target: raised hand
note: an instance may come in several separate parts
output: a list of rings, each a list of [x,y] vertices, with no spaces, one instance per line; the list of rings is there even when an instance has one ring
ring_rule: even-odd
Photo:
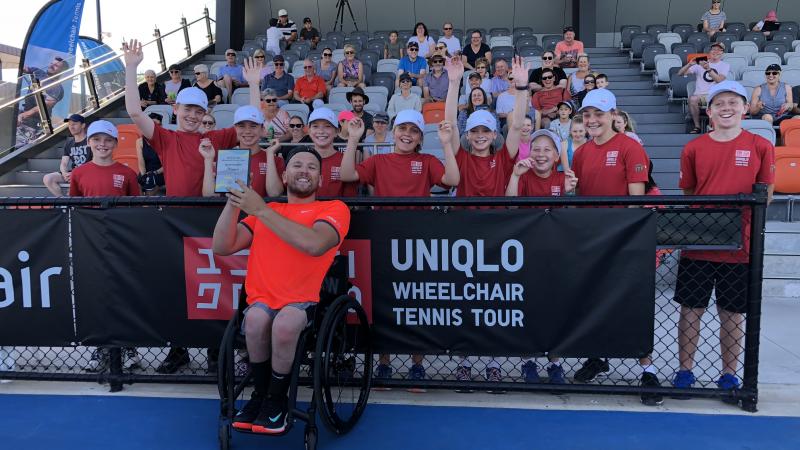
[[[127,43],[123,43],[123,57],[126,67],[137,67],[143,60],[142,44],[138,40],[134,39]]]
[[[463,63],[460,56],[454,56],[450,58],[445,60],[445,68],[448,74],[448,80],[451,82],[456,82],[456,81],[460,83],[464,73],[464,68]]]
[[[250,57],[244,59],[243,64],[243,71],[244,77],[250,87],[253,88],[257,87],[260,82],[261,78],[261,73],[262,63],[256,62],[254,58]]]
[[[273,153],[277,151],[280,147],[281,143],[278,139],[273,139],[269,144],[269,146],[265,149],[268,153]]]
[[[565,192],[574,192],[578,183],[578,179],[575,175],[574,171],[569,169],[564,170],[565,178]]]
[[[526,63],[523,58],[519,56],[515,56],[512,60],[512,65],[511,76],[518,87],[527,87],[529,63]]]
[[[216,154],[216,151],[210,139],[206,138],[203,138],[200,143],[198,150],[205,160],[213,160]]]
[[[513,171],[513,175],[520,176],[526,173],[531,169],[532,169],[534,164],[534,160],[530,158],[526,158],[519,161],[515,164]]]
[[[446,120],[440,122],[438,129],[438,134],[440,141],[443,145],[447,145],[452,142],[453,134],[454,133],[452,123]]]
[[[365,128],[364,122],[361,119],[355,118],[347,122],[348,132],[348,140],[353,140],[357,142],[361,137],[364,134]]]

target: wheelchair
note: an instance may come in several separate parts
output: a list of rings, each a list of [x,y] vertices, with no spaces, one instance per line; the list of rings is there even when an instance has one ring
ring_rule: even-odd
[[[316,418],[317,411],[326,428],[336,435],[343,435],[351,430],[365,410],[370,392],[373,366],[373,357],[371,333],[366,314],[356,299],[347,295],[350,285],[347,280],[347,258],[341,255],[336,257],[323,282],[319,303],[316,307],[313,320],[299,336],[295,358],[290,375],[291,379],[288,394],[288,412],[286,429],[282,433],[264,436],[279,436],[289,433],[297,419],[305,422],[304,441],[306,450],[316,450],[318,437]],[[253,379],[250,367],[244,376],[237,377],[235,373],[235,354],[237,350],[246,348],[244,335],[240,333],[246,296],[242,288],[238,310],[228,322],[220,346],[218,370],[218,387],[220,399],[220,410],[218,434],[220,449],[226,450],[232,447],[232,432],[253,433],[235,428],[231,424],[237,412],[236,403]],[[307,409],[298,409],[297,393],[301,383],[312,388],[312,397]]]

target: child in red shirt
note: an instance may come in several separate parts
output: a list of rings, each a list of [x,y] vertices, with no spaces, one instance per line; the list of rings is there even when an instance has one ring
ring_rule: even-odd
[[[113,160],[112,154],[117,145],[118,133],[116,127],[108,121],[100,120],[92,123],[87,131],[88,143],[92,152],[92,160],[77,168],[71,174],[69,195],[77,197],[132,196],[137,196],[141,195],[136,173],[131,169]]]

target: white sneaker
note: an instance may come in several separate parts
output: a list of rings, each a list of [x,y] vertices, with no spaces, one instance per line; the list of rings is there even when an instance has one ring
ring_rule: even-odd
[[[123,370],[129,371],[141,368],[141,361],[140,357],[136,348],[123,348]]]
[[[84,371],[94,373],[100,372],[107,369],[109,364],[109,354],[107,349],[97,348],[92,352],[90,360],[84,368]]]

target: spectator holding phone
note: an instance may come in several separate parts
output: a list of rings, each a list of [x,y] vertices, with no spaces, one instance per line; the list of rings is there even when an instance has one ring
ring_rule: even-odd
[[[777,125],[782,121],[790,117],[790,113],[794,106],[791,86],[787,83],[781,82],[781,66],[777,64],[771,64],[765,69],[766,82],[753,90],[750,103],[750,114],[755,119],[759,118],[768,122],[773,125]]]
[[[720,42],[715,42],[711,47],[710,51],[708,56],[703,55],[689,62],[678,71],[679,76],[690,74],[695,76],[695,90],[692,96],[689,97],[689,107],[694,126],[690,133],[697,134],[701,132],[700,125],[700,107],[707,104],[706,98],[710,88],[714,84],[724,81],[730,70],[730,65],[721,59],[725,49],[725,45]]]

